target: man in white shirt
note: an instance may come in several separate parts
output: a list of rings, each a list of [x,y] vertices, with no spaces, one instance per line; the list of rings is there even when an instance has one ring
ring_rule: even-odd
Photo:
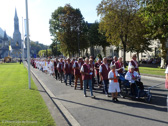
[[[129,70],[126,74],[125,79],[129,81],[131,86],[131,91],[132,95],[137,95],[138,94],[137,90],[139,89],[142,90],[144,89],[143,83],[139,81],[138,80],[142,77],[138,74],[139,73],[133,70],[135,69],[134,66],[130,66],[129,69]],[[137,88],[138,86],[138,89]]]

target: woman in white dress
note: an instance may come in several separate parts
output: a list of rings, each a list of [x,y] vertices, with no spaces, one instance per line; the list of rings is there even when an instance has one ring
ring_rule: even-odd
[[[108,93],[112,93],[112,101],[114,102],[118,102],[117,95],[118,97],[118,92],[120,92],[120,89],[118,81],[118,72],[116,70],[115,65],[112,65],[111,68],[111,70],[108,74],[109,84]]]
[[[47,72],[47,60],[45,59],[43,63],[43,70],[46,74]]]
[[[49,64],[50,74],[50,75],[54,75],[54,63],[52,59]]]

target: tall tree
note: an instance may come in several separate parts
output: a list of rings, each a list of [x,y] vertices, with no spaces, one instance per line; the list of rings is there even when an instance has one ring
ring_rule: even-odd
[[[146,34],[147,37],[151,39],[159,39],[161,44],[162,44],[162,55],[161,55],[163,63],[161,65],[162,68],[166,59],[167,50],[166,43],[168,36],[168,4],[167,0],[138,0],[140,5],[141,5],[141,16],[144,17],[145,17],[143,21],[146,25],[145,24],[147,31],[148,29],[148,34]]]
[[[90,45],[91,48],[94,49],[94,46],[102,46],[103,48],[104,56],[106,51],[106,46],[108,46],[111,44],[106,41],[106,37],[105,34],[100,32],[99,29],[99,23],[98,22],[94,22],[96,23],[88,24],[89,29],[88,32],[88,38]],[[93,50],[92,54],[93,53],[92,55],[94,55]]]
[[[123,47],[124,55],[124,65],[127,65],[125,64],[126,58],[126,47],[131,33],[132,34],[133,34],[131,30],[132,30],[132,24],[136,18],[135,17],[136,14],[138,9],[138,3],[135,1],[137,0],[102,0],[102,2],[98,5],[97,10],[98,15],[102,16],[101,17],[100,27],[100,31],[104,31],[107,38],[107,41],[111,43],[112,45],[119,46],[121,41]]]
[[[61,54],[60,49],[60,43],[58,43],[58,41],[54,39],[53,40],[53,41],[51,45],[50,46],[52,53],[54,56],[59,56]]]
[[[52,13],[52,17],[50,20],[50,31],[52,36],[60,42],[60,51],[65,55],[70,55],[80,52],[78,51],[88,47],[88,43],[86,38],[86,24],[82,15],[79,9],[75,9],[71,6],[68,4],[63,7],[60,7]]]
[[[136,19],[133,23],[132,26],[132,30],[131,30],[133,34],[130,34],[129,40],[128,40],[129,42],[127,44],[127,51],[136,52],[138,57],[138,62],[139,60],[139,53],[142,53],[146,51],[151,51],[151,48],[149,47],[151,44],[151,39],[147,37],[146,36],[146,35],[148,32],[146,28],[144,23],[141,21],[143,21],[143,17],[140,17],[138,13],[139,13],[139,11],[136,15]]]

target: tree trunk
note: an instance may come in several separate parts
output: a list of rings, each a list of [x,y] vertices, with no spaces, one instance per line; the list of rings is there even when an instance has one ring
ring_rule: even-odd
[[[123,48],[124,46],[124,51],[123,49],[124,52],[123,61],[125,69],[126,67],[126,45],[124,43]]]
[[[162,70],[165,66],[166,57],[167,53],[166,46],[166,39],[160,39],[162,46],[161,50],[162,48],[161,53],[161,61],[160,68],[162,68]]]
[[[104,57],[106,57],[106,46],[104,46],[103,49]]]
[[[139,64],[139,52],[137,52],[137,61]]]

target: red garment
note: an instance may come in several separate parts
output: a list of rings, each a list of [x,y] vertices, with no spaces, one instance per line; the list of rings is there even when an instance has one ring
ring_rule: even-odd
[[[103,81],[104,80],[108,80],[108,74],[110,70],[109,66],[108,65],[108,69],[107,69],[105,64],[101,64],[102,68],[102,74],[101,72],[102,76]]]
[[[71,74],[72,72],[72,63],[69,64],[69,66],[67,62],[64,69],[65,69],[65,74]]]
[[[56,71],[57,67],[57,63],[58,62],[54,61],[54,68]]]
[[[116,69],[122,68],[123,67],[123,63],[121,63],[118,61],[115,63]],[[123,73],[123,69],[122,69],[117,72],[119,73]]]
[[[85,64],[83,65],[84,71],[84,73],[86,73],[90,74],[91,70],[90,72],[90,65],[88,64],[89,65]],[[92,79],[92,75],[90,75],[82,74],[82,80],[87,80]]]
[[[131,60],[131,64],[133,65],[135,69],[134,69],[137,73],[139,70],[137,61]],[[136,62],[136,63],[135,64],[135,62]]]
[[[80,70],[81,67],[78,69],[74,68],[74,75],[81,75]],[[78,67],[79,67],[78,62],[75,62],[75,66]],[[83,62],[81,62],[81,66],[83,65]]]
[[[58,71],[60,72],[64,71],[63,70],[64,63],[63,62],[61,63],[60,61]]]
[[[94,65],[93,64],[89,64],[90,68],[91,69],[93,69],[89,71],[93,73],[92,76],[93,78],[95,76],[94,67]]]
[[[99,74],[99,69],[98,69],[101,64],[100,62],[100,64],[96,62],[95,65],[96,70],[96,74]]]

